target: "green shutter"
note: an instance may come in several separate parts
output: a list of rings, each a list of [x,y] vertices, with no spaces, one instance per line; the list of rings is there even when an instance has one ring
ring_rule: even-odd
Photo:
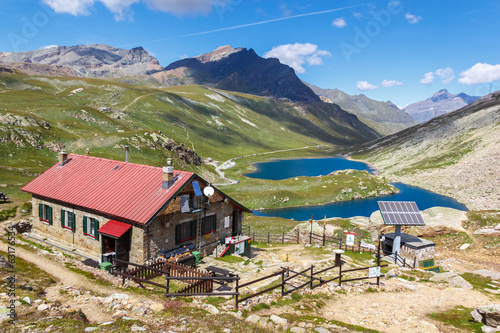
[[[63,209],[61,209],[61,226],[65,226],[65,210]]]
[[[71,227],[72,229],[74,233],[76,228],[75,225],[75,215],[74,213],[70,213],[69,215],[70,221],[71,219],[70,225],[71,223]]]
[[[99,236],[98,232],[99,226],[99,221],[96,219],[94,219],[95,223],[94,224],[95,228],[94,231],[96,232],[94,232],[96,240],[99,240]]]
[[[52,214],[52,208],[51,206],[47,206],[47,214],[48,220],[52,226],[53,223]]]
[[[85,215],[83,218],[83,233],[87,234],[87,218]]]
[[[41,203],[39,203],[39,219],[42,220],[43,220],[43,204]]]

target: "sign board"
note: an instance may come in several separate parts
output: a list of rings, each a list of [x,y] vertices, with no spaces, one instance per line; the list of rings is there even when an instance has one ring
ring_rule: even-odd
[[[189,199],[188,196],[184,195],[183,195],[179,198],[181,198],[181,212],[185,213],[189,213],[190,211],[189,203]]]
[[[231,243],[235,240],[234,239],[233,237],[226,237],[225,240],[225,244],[233,244]]]
[[[356,233],[352,233],[346,232],[346,245],[349,246],[354,246],[354,241]]]
[[[224,221],[224,228],[229,228],[230,224],[230,216],[225,216]]]
[[[381,275],[380,272],[380,266],[376,266],[378,267],[370,267],[369,270],[368,277],[371,278],[379,277]]]
[[[198,181],[193,181],[192,184],[195,194],[195,196],[202,196],[202,194],[199,183]]]
[[[245,250],[245,246],[246,242],[239,242],[241,243],[236,243],[235,246],[234,250],[234,254],[242,254]]]

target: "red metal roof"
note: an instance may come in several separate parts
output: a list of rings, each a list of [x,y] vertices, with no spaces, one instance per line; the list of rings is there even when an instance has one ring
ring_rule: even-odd
[[[57,200],[65,203],[90,209],[121,220],[133,221],[144,225],[193,177],[194,173],[174,170],[174,183],[167,189],[162,189],[163,179],[163,173],[162,168],[136,164],[77,154],[69,154],[67,162],[63,165],[56,164],[26,185],[21,190],[36,195]]]
[[[102,234],[108,235],[112,237],[119,238],[132,227],[132,225],[114,220],[110,220],[105,224],[99,228],[98,232]]]

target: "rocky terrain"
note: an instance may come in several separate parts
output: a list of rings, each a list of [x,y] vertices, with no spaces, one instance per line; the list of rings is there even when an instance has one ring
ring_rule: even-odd
[[[22,70],[28,74],[45,75],[96,77],[105,77],[149,75],[164,69],[157,60],[141,47],[134,48],[130,50],[121,49],[101,44],[95,44],[93,45],[61,46],[56,46],[32,51],[22,52],[18,52],[0,53],[0,64]]]
[[[298,78],[292,68],[279,62],[276,58],[265,59],[257,55],[253,49],[239,48],[233,48],[229,46],[222,46],[212,52],[192,58],[188,58],[177,61],[166,67],[165,71],[154,75],[157,80],[166,84],[199,84],[212,86],[222,89],[278,98],[282,98],[296,102],[321,102],[320,98]]]
[[[454,94],[449,93],[447,89],[442,89],[429,98],[424,101],[417,102],[407,106],[402,110],[410,115],[419,123],[425,122],[433,118],[461,108],[471,103],[479,98],[481,96],[470,96],[464,93]]]
[[[500,205],[500,170],[497,166],[500,162],[499,144],[500,140],[500,91],[481,98],[461,109],[441,116],[419,125],[372,142],[356,150],[352,154],[372,163],[392,179],[431,190],[440,194],[450,196],[467,205],[468,209],[498,209]]]
[[[335,103],[345,110],[355,114],[362,121],[369,126],[373,128],[383,135],[393,134],[409,127],[416,125],[417,123],[413,118],[404,111],[400,110],[396,105],[391,102],[381,102],[373,100],[362,94],[351,96],[337,89],[322,89],[313,85],[306,83],[317,95],[321,97],[324,102],[331,103]]]
[[[478,329],[485,323],[493,326],[492,316],[486,316],[486,309],[496,302],[500,293],[500,272],[496,255],[479,252],[482,245],[474,244],[464,250],[459,236],[442,235],[437,241],[436,255],[437,263],[447,272],[437,273],[398,267],[389,261],[383,261],[390,266],[384,269],[385,275],[378,286],[371,280],[344,282],[341,287],[334,281],[312,291],[307,287],[281,298],[279,290],[244,301],[238,310],[234,309],[234,299],[227,297],[197,297],[166,299],[161,296],[161,290],[141,289],[133,282],[126,282],[122,287],[122,281],[106,272],[86,265],[79,261],[74,254],[68,254],[45,244],[26,243],[25,236],[16,240],[18,292],[14,303],[19,316],[14,326],[7,322],[7,306],[12,298],[0,291],[0,329],[5,332],[53,332],[57,331],[134,332],[281,332],[286,331],[299,333],[364,332],[370,329],[376,332],[445,332],[468,331],[467,327],[451,325],[438,320],[440,314],[453,313],[457,325],[472,318],[481,322],[474,327]],[[240,276],[242,283],[271,274],[280,266],[299,271],[314,265],[316,270],[328,267],[333,263],[332,250],[337,247],[303,244],[254,245],[252,259],[234,256],[221,260],[210,256],[203,258],[200,267],[215,266],[232,271]],[[471,218],[448,209],[424,211],[425,219],[433,217],[432,225],[439,226],[443,221],[448,227],[464,229],[458,218]],[[347,251],[342,256],[345,268],[357,268],[375,265],[375,258],[371,255]],[[267,288],[275,283],[278,278],[265,280],[240,291],[253,292]],[[349,278],[364,277],[365,271],[348,273]],[[468,261],[469,256],[484,258],[481,263]],[[290,282],[290,286],[302,284],[303,280],[299,278]],[[1,242],[0,251],[7,251],[7,244]],[[328,224],[329,233],[339,228]],[[0,267],[2,282],[7,272]],[[326,274],[333,276],[337,271]],[[6,289],[3,282],[0,287]]]

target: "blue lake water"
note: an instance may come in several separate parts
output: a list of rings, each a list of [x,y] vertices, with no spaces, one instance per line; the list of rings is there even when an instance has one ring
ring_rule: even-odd
[[[373,171],[367,164],[361,162],[348,160],[340,157],[335,157],[331,158],[319,158],[301,159],[279,160],[253,164],[258,169],[254,172],[245,174],[246,177],[273,180],[278,180],[301,176],[307,176],[309,177],[322,175],[326,175],[334,171],[349,169]]]
[[[396,194],[372,198],[358,199],[349,201],[332,203],[314,206],[306,206],[276,209],[269,209],[261,211],[252,211],[255,216],[273,216],[297,220],[308,220],[312,215],[314,219],[322,219],[326,214],[326,217],[338,217],[347,218],[355,216],[369,216],[378,209],[377,201],[415,201],[421,211],[434,206],[447,207],[466,211],[467,207],[453,199],[439,194],[416,187],[400,183],[393,183],[401,192]],[[323,159],[285,160],[262,163],[258,165],[260,176],[257,178],[270,179],[283,179],[305,175],[312,176],[325,175],[333,171],[345,169],[354,169],[351,165],[355,166],[357,170],[370,170],[367,165],[361,162],[350,161],[342,158],[329,158]],[[258,173],[253,173],[246,176],[254,176]],[[328,164],[330,169],[325,168],[325,164]],[[290,162],[292,170],[287,167]],[[342,163],[335,164],[335,160]],[[306,161],[301,166],[301,161]],[[318,169],[314,170],[317,164]],[[304,171],[307,167],[308,171]]]

